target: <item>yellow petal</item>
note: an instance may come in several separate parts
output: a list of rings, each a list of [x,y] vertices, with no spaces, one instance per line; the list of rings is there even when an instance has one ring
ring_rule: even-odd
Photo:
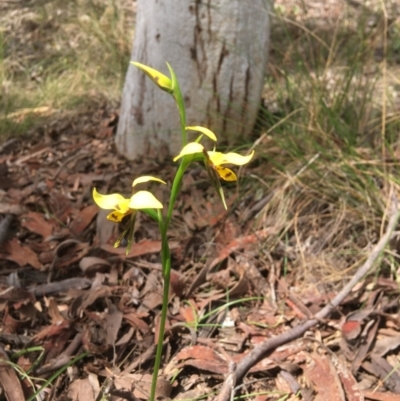
[[[215,166],[216,170],[220,178],[221,178],[226,181],[237,181],[237,177],[235,173],[231,170],[228,168],[221,166]]]
[[[96,204],[101,208],[107,210],[113,209],[122,213],[122,214],[126,213],[129,209],[129,199],[125,199],[122,195],[118,194],[103,195],[97,192],[97,191],[94,187],[93,194],[93,198]]]
[[[207,128],[200,126],[189,126],[185,127],[186,130],[190,130],[197,131],[202,133],[212,140],[216,142],[217,141],[217,137],[216,136],[212,131]]]
[[[138,178],[133,181],[132,186],[133,187],[138,184],[143,183],[150,181],[154,181],[159,182],[165,184],[167,183],[164,181],[155,177],[149,176],[143,176]]]
[[[113,222],[119,223],[120,222],[121,222],[124,217],[133,213],[133,210],[128,210],[126,213],[122,213],[118,211],[114,211],[107,215],[107,219]]]
[[[137,191],[131,198],[129,203],[129,207],[136,210],[141,209],[162,209],[163,205],[157,200],[153,194],[147,191]]]
[[[222,186],[219,178],[220,178],[216,168],[212,163],[207,160],[205,160],[205,165],[211,184],[216,190],[218,195],[222,201],[225,209],[227,210],[227,206],[226,203]]]
[[[243,156],[239,154],[231,152],[226,154],[219,152],[210,151],[208,154],[212,162],[215,166],[218,166],[222,164],[228,164],[243,165],[248,163],[252,158],[254,154],[254,151],[250,152],[252,153],[246,156]]]
[[[152,68],[140,63],[131,61],[131,63],[144,72],[152,79],[154,83],[162,89],[168,92],[172,92],[173,89],[172,80],[160,72]]]
[[[203,152],[204,146],[199,143],[195,142],[191,142],[184,146],[179,155],[174,158],[173,160],[174,162],[183,157],[184,156]]]

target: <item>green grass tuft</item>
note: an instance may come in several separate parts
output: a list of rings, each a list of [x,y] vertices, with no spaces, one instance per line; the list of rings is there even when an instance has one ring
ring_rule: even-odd
[[[131,2],[114,0],[99,1],[93,0],[74,0],[66,2],[57,0],[52,2],[32,2],[25,5],[10,3],[0,16],[0,109],[0,137],[4,140],[10,136],[28,132],[31,128],[43,123],[42,115],[37,115],[36,108],[49,107],[49,114],[60,110],[73,112],[83,107],[101,102],[105,99],[109,102],[118,102],[130,56],[134,26],[134,14]],[[32,109],[32,113],[24,113],[28,118],[15,120],[14,113],[22,109]]]

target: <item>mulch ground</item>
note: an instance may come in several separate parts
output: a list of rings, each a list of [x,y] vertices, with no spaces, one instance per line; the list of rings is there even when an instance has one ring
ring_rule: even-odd
[[[129,254],[113,245],[122,228],[106,220],[106,213],[99,211],[91,196],[94,186],[102,193],[120,192],[128,195],[132,181],[137,175],[152,174],[171,182],[175,167],[172,162],[149,160],[133,163],[118,157],[112,141],[119,115],[105,106],[84,112],[75,121],[59,116],[31,136],[11,139],[0,147],[0,275],[1,351],[0,380],[4,396],[11,401],[28,399],[43,385],[39,399],[92,401],[103,399],[121,400],[148,399],[159,322],[162,293],[159,235],[155,223],[141,215],[136,225],[135,242]],[[277,234],[272,227],[258,227],[252,217],[263,205],[246,186],[240,193],[235,186],[227,189],[228,213],[224,209],[207,181],[206,172],[199,166],[192,168],[185,178],[170,234],[173,265],[165,346],[158,392],[162,399],[213,399],[232,369],[253,347],[309,319],[334,297],[335,291],[322,283],[302,289],[291,274],[290,256],[277,249],[265,251],[268,237]],[[399,350],[400,345],[399,284],[389,278],[372,277],[355,289],[332,315],[302,337],[272,351],[251,369],[236,393],[255,400],[398,400],[400,395]],[[157,197],[167,202],[168,192],[163,186],[153,185]],[[263,168],[256,163],[246,171],[261,173]]]

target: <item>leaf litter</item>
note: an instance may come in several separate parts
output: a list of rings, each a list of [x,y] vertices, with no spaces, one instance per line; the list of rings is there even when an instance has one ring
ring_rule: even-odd
[[[110,224],[92,202],[91,190],[94,186],[122,192],[130,187],[132,165],[114,154],[112,135],[98,139],[93,131],[78,126],[76,132],[53,140],[39,135],[16,140],[11,152],[0,154],[1,163],[7,164],[7,178],[15,184],[2,190],[2,203],[10,205],[5,237],[0,249],[2,259],[0,305],[2,316],[0,339],[4,355],[0,375],[3,390],[11,400],[17,399],[19,390],[29,399],[39,387],[38,378],[45,379],[78,356],[87,353],[80,361],[60,374],[56,382],[45,387],[48,399],[73,400],[97,400],[105,394],[114,399],[147,399],[149,391],[161,303],[162,280],[159,259],[160,243],[154,223],[141,216],[135,234],[136,242],[127,256],[123,248],[113,248],[112,244],[118,235],[118,226]],[[276,255],[266,259],[260,257],[265,241],[276,233],[274,227],[255,230],[226,212],[207,189],[198,189],[192,182],[185,186],[171,235],[175,264],[171,280],[171,293],[163,365],[158,392],[160,398],[214,397],[221,383],[230,373],[230,367],[240,362],[252,348],[311,317],[335,295],[315,288],[297,294],[293,289],[293,276],[282,276],[281,259]],[[331,317],[301,338],[276,349],[254,364],[238,391],[244,394],[255,394],[256,399],[277,399],[285,393],[289,399],[372,400],[393,400],[400,394],[399,362],[400,324],[398,317],[399,290],[396,282],[382,276],[377,280],[369,279],[353,291]],[[134,171],[139,174],[156,172],[161,166],[143,162],[135,165]],[[103,110],[98,117],[100,127],[104,125],[112,111]],[[172,173],[173,164],[166,164],[161,168]],[[27,371],[32,381],[22,379],[22,371]],[[12,389],[3,383],[11,379]],[[234,206],[234,195],[227,201]],[[186,182],[192,181],[189,172]],[[25,349],[24,356],[16,357]]]

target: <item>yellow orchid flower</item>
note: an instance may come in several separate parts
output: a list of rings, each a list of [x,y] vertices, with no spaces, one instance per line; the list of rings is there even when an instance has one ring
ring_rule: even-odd
[[[221,152],[211,151],[205,151],[204,147],[202,144],[195,142],[191,142],[186,145],[181,151],[173,160],[176,161],[184,156],[189,155],[193,155],[199,153],[203,153],[205,157],[206,164],[207,164],[216,171],[219,177],[226,181],[237,181],[237,176],[233,171],[226,167],[221,165],[226,164],[242,165],[247,164],[252,158],[254,154],[253,150],[249,155],[245,156],[232,152],[227,153],[225,154]]]
[[[149,78],[160,88],[165,91],[169,93],[173,93],[173,85],[172,80],[160,72],[152,68],[138,62],[131,61],[131,63],[148,75]]]
[[[227,153],[225,154],[221,152],[211,151],[206,151],[203,145],[197,142],[192,142],[184,146],[180,153],[172,160],[176,161],[181,158],[188,155],[198,155],[203,154],[203,160],[204,160],[208,175],[212,184],[216,189],[224,205],[225,209],[227,208],[222,187],[219,178],[220,178],[226,181],[237,181],[237,176],[233,171],[222,165],[226,164],[243,165],[248,163],[252,158],[254,154],[253,150],[249,155],[245,156],[232,152]]]
[[[145,209],[161,209],[163,206],[152,193],[142,190],[134,193],[130,198],[126,198],[119,194],[118,193],[106,195],[99,194],[94,187],[93,194],[93,198],[96,204],[101,208],[107,210],[113,210],[107,217],[108,220],[115,222],[121,222],[124,217],[129,215],[138,210]],[[157,181],[165,184],[165,182],[157,178],[149,176],[144,176],[136,179],[132,182],[132,187],[134,187],[138,184],[150,181]]]

